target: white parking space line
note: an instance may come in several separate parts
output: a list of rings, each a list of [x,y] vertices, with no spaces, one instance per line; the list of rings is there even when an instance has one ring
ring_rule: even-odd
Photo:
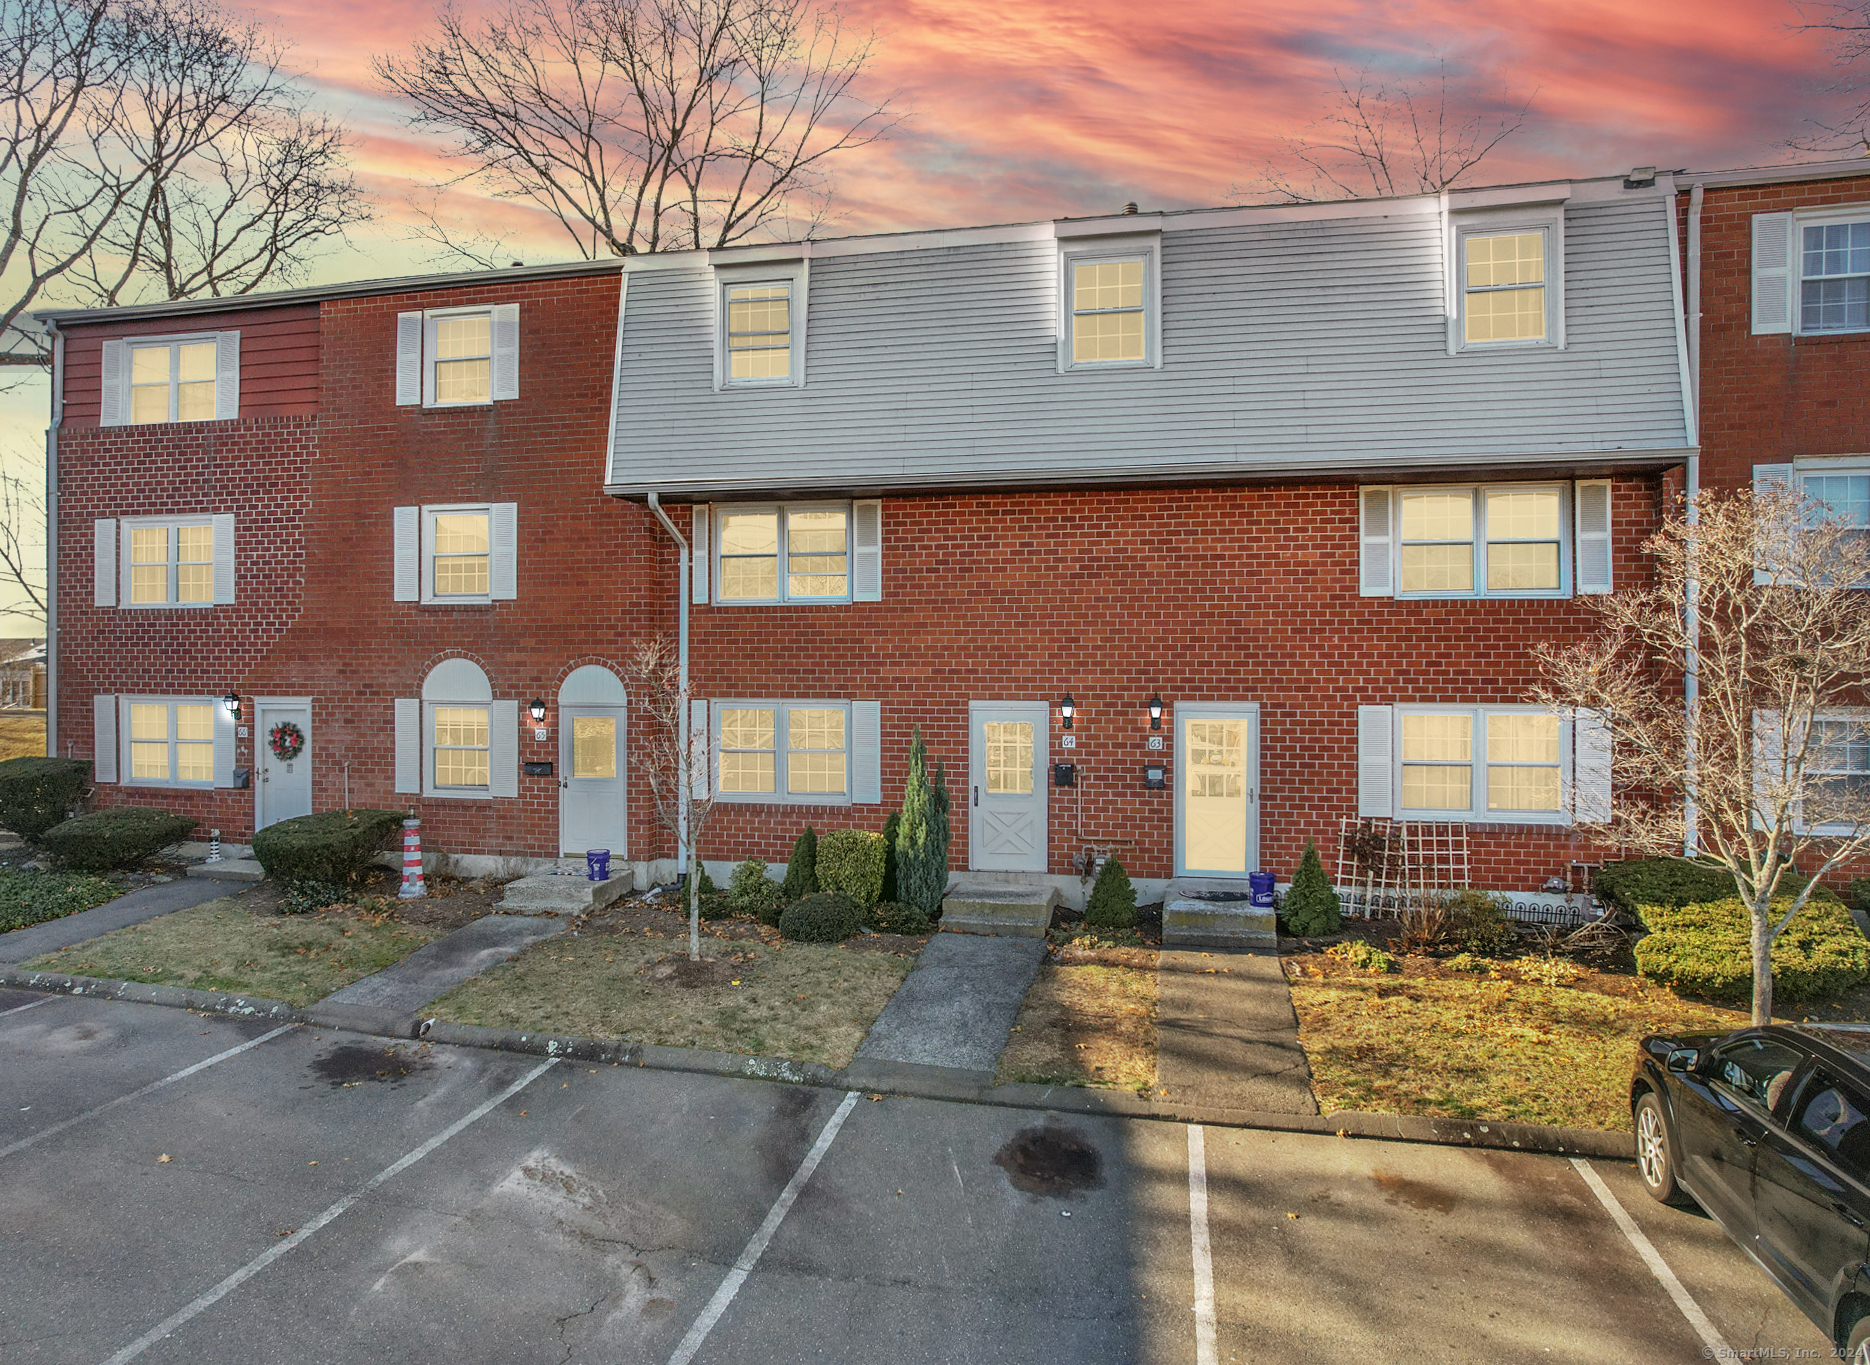
[[[798,1196],[832,1143],[859,1097],[859,1092],[848,1092],[724,1280],[670,1357],[670,1365],[688,1365],[735,1296],[766,1248]]]
[[[1217,1365],[1215,1304],[1209,1229],[1204,1129],[1199,1125],[1188,1125],[1188,1173],[1197,1365]]]
[[[0,1019],[41,1006],[61,997],[55,996],[46,996],[28,1003],[0,1011]]]
[[[0,1148],[0,1160],[13,1155],[45,1139],[116,1107],[154,1092],[258,1046],[293,1029],[297,1025],[284,1025],[260,1036],[210,1057],[136,1090]]]
[[[1583,1158],[1570,1158],[1573,1164],[1602,1205],[1699,1336],[1707,1352],[1718,1358],[1737,1358],[1721,1338],[1717,1330],[1651,1242],[1634,1221],[1591,1165]]]
[[[519,1080],[422,1143],[353,1192],[347,1194],[304,1225],[108,1359],[105,1365],[123,1365],[219,1301],[234,1289],[275,1262],[348,1210],[360,1199],[418,1161],[512,1097],[558,1062],[556,1057],[540,1064]]]

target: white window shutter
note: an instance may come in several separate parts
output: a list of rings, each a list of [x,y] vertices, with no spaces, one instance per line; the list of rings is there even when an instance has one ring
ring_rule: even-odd
[[[102,344],[100,407],[100,426],[109,427],[126,424],[126,414],[128,351],[127,343],[121,340],[108,340]]]
[[[423,754],[422,717],[422,703],[416,698],[399,698],[394,700],[394,792],[418,794],[422,791]]]
[[[693,509],[691,527],[690,601],[695,604],[705,604],[710,601],[711,581],[711,561],[710,538],[712,510],[709,504],[698,504]]]
[[[1752,334],[1788,333],[1792,331],[1792,293],[1796,272],[1791,264],[1797,247],[1796,223],[1793,213],[1754,214],[1752,221]]]
[[[1365,817],[1390,817],[1394,814],[1393,802],[1394,780],[1392,759],[1394,715],[1391,706],[1359,706],[1357,725],[1357,767],[1358,815]]]
[[[233,773],[235,758],[235,740],[236,736],[235,719],[218,697],[212,702],[214,757],[214,786],[222,788],[231,788],[234,784]]]
[[[496,600],[512,600],[517,598],[517,503],[507,502],[491,504],[491,541],[490,596]]]
[[[850,755],[852,775],[852,801],[861,804],[879,804],[882,800],[880,780],[880,701],[852,701],[850,724]]]
[[[1394,592],[1392,537],[1392,494],[1388,488],[1365,488],[1360,490],[1360,596],[1392,596]]]
[[[236,331],[224,331],[216,334],[217,346],[216,390],[216,420],[231,420],[239,417],[240,397],[240,333]]]
[[[420,601],[420,508],[414,505],[394,508],[393,601]]]
[[[114,607],[118,602],[117,587],[116,551],[117,525],[116,519],[99,519],[94,522],[94,605],[101,607]]]
[[[695,766],[693,798],[699,800],[710,796],[712,781],[712,739],[709,703],[706,699],[691,699],[690,737]]]
[[[1756,464],[1753,468],[1753,492],[1761,496],[1786,492],[1794,488],[1795,468],[1792,464]],[[1754,573],[1754,582],[1759,585],[1770,584],[1778,581],[1778,576],[1766,565],[1756,566]]]
[[[424,323],[423,315],[420,311],[399,313],[397,320],[397,344],[395,370],[396,404],[400,406],[417,405],[424,401],[423,368],[422,364]]]
[[[494,401],[511,400],[519,398],[519,304],[501,304],[492,308],[491,331],[492,339],[491,396]]]
[[[213,591],[212,600],[214,604],[233,604],[236,599],[236,548],[235,517],[231,514],[217,514],[212,517],[213,539]]]
[[[1574,501],[1576,539],[1576,592],[1583,594],[1605,594],[1612,591],[1611,524],[1611,484],[1608,480],[1579,481],[1575,486]]]
[[[519,704],[516,699],[494,700],[490,708],[490,731],[489,788],[491,797],[510,798],[518,796],[518,744]]]
[[[94,697],[94,782],[118,783],[118,709],[116,696],[101,694]]]
[[[881,501],[873,500],[857,501],[853,507],[853,602],[880,602],[882,595]]]
[[[1610,821],[1612,810],[1612,751],[1608,729],[1599,715],[1590,711],[1579,711],[1574,720],[1573,823],[1579,825],[1600,825]]]

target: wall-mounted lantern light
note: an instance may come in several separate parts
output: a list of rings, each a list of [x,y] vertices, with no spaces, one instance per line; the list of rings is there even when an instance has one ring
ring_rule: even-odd
[[[1164,704],[1158,693],[1153,692],[1147,703],[1150,720],[1150,729],[1155,730],[1160,730]]]
[[[546,703],[541,699],[535,697],[529,704],[528,710],[531,717],[535,722],[543,722],[546,714]]]
[[[237,693],[230,691],[222,700],[225,708],[236,721],[240,718],[242,706],[241,699]]]
[[[1075,713],[1075,703],[1071,694],[1067,691],[1061,699],[1059,707],[1062,720],[1062,729],[1069,731],[1073,728],[1073,720]]]

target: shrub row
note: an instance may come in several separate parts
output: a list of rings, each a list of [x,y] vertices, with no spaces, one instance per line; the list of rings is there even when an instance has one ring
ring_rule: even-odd
[[[388,843],[391,833],[399,829],[405,813],[398,811],[366,808],[324,812],[281,821],[255,833],[252,842],[254,855],[268,875],[289,882],[320,882],[341,885],[356,881]]]
[[[1722,1003],[1743,1004],[1751,998],[1753,980],[1749,908],[1732,896],[1688,905],[1643,905],[1638,914],[1649,931],[1634,948],[1641,975],[1683,993]],[[1775,997],[1789,1001],[1806,1000],[1833,994],[1870,979],[1870,947],[1848,912],[1835,899],[1814,897],[1774,940],[1770,953]]]
[[[166,810],[133,806],[110,807],[64,821],[42,832],[39,842],[68,868],[79,871],[106,871],[132,865],[165,847],[183,840],[197,825],[199,821]]]

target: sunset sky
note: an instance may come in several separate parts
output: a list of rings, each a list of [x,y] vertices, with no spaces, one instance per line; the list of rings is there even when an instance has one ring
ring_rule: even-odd
[[[850,0],[849,19],[879,35],[868,91],[893,95],[910,116],[888,139],[833,164],[838,220],[827,235],[1039,219],[1116,210],[1129,199],[1148,209],[1230,203],[1281,150],[1280,135],[1296,134],[1325,112],[1334,71],[1400,81],[1428,81],[1444,59],[1464,110],[1490,115],[1531,102],[1526,127],[1487,159],[1474,183],[1620,172],[1636,165],[1705,169],[1795,160],[1784,142],[1840,104],[1826,88],[1840,77],[1818,36],[1796,31],[1802,15],[1789,0],[1261,0],[1143,4],[1133,0]],[[407,239],[411,195],[448,172],[433,142],[405,127],[405,110],[376,88],[371,55],[400,54],[433,20],[434,0],[261,0],[251,7],[287,41],[316,103],[348,121],[356,136],[355,168],[378,202],[379,220],[318,262],[314,280],[369,278],[438,267],[430,254]],[[506,206],[468,198],[458,212],[513,233],[514,256],[534,263],[575,255],[554,226]],[[9,463],[36,461],[46,402],[43,382],[0,398],[0,447]],[[457,0],[466,14],[492,9],[487,0]]]

